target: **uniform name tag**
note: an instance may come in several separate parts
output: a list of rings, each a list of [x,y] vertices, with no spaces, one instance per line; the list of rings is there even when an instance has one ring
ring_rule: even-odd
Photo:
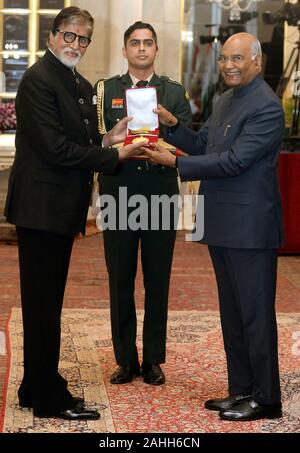
[[[124,101],[121,97],[121,99],[112,99],[112,109],[123,109],[124,105]]]

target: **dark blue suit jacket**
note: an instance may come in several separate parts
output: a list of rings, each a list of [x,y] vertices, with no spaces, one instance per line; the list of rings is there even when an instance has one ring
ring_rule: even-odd
[[[278,185],[277,164],[284,127],[284,113],[279,99],[261,77],[257,77],[245,87],[229,90],[220,97],[214,109],[213,114],[197,134],[181,124],[172,134],[170,129],[167,141],[193,156],[178,157],[178,170],[182,180],[202,180],[199,193],[204,195],[204,237],[200,242],[215,246],[238,248],[273,249],[278,248],[283,238],[281,198]]]

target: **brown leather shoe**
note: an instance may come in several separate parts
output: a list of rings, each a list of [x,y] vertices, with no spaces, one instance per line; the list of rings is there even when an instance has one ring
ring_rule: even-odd
[[[165,383],[165,376],[160,366],[159,365],[147,363],[146,362],[142,364],[142,374],[144,378],[144,382],[148,384],[155,385],[161,385]]]
[[[115,370],[110,379],[110,383],[115,384],[123,384],[131,382],[134,378],[140,375],[140,367],[139,363],[133,363],[135,364],[130,364],[122,366],[117,366],[119,367]]]
[[[214,399],[208,400],[204,403],[206,409],[217,411],[222,411],[230,409],[241,402],[242,401],[247,398],[249,398],[249,395],[237,395],[235,396],[229,396],[225,398]]]

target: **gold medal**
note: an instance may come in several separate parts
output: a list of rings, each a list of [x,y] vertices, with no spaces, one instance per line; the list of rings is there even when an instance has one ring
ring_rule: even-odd
[[[145,137],[139,136],[141,137],[134,138],[132,141],[132,143],[135,143],[143,141],[147,141],[147,143],[149,143],[149,139]]]
[[[151,132],[150,128],[144,127],[145,128],[141,128],[136,130],[132,130],[131,133],[135,135],[148,134]]]

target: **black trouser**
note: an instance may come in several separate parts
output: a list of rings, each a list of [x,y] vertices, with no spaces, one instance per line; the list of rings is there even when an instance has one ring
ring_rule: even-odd
[[[104,231],[104,241],[106,262],[109,275],[111,311],[112,337],[116,361],[120,366],[138,361],[138,355],[136,345],[136,337],[137,325],[134,294],[139,244],[141,248],[141,258],[144,281],[145,297],[143,332],[143,362],[159,364],[165,362],[166,348],[166,334],[169,285],[176,231],[174,224],[173,212],[171,208],[171,220],[169,229],[164,231],[159,223],[159,231],[151,230],[151,212],[149,212],[149,229],[133,231],[129,229],[124,230],[118,229],[114,231],[110,229]],[[119,209],[119,188],[125,186],[129,197],[138,194],[143,195],[150,204],[152,195],[166,195],[171,196],[178,193],[178,184],[175,169],[166,169],[143,162],[137,161],[131,161],[123,165],[116,176],[101,176],[101,193],[113,195],[117,203],[117,213]],[[128,217],[135,209],[128,209]],[[120,219],[117,214],[117,224]]]
[[[277,330],[275,308],[276,280],[277,270],[277,250],[236,249],[210,246],[209,250],[216,275],[219,297],[222,330],[227,361],[229,391],[229,395],[251,394],[255,401],[264,404],[275,404],[281,401],[280,390],[277,343]]]
[[[34,415],[45,416],[51,416],[61,410],[65,410],[74,406],[74,400],[67,388],[67,382],[58,372],[58,366],[60,350],[60,320],[66,282],[74,238],[27,228],[17,227],[19,254],[21,293],[24,336],[24,377],[18,393],[21,404],[33,407]]]

